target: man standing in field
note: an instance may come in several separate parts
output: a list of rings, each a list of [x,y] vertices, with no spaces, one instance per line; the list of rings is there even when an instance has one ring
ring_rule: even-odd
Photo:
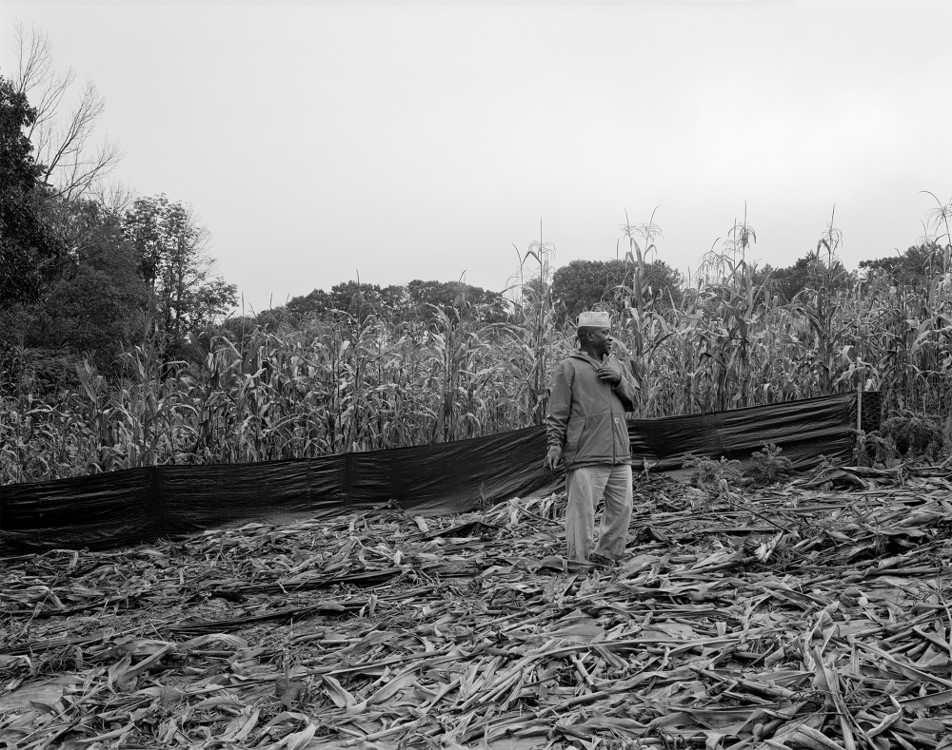
[[[552,378],[546,421],[548,450],[544,466],[554,472],[562,462],[566,471],[567,504],[565,521],[568,559],[610,565],[624,555],[633,501],[630,445],[625,413],[633,410],[637,386],[630,372],[611,352],[610,314],[603,312],[582,312],[577,321],[578,350],[560,363]],[[605,504],[600,526],[598,544],[594,548],[595,508],[603,497]]]

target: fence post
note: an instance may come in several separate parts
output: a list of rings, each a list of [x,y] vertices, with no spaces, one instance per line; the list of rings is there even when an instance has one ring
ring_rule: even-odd
[[[857,389],[857,421],[856,426],[857,432],[861,432],[862,430],[863,395],[863,384],[859,383]]]

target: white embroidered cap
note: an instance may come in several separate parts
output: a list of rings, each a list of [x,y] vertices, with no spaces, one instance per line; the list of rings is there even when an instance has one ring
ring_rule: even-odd
[[[610,314],[608,312],[596,311],[584,311],[579,314],[577,322],[577,327],[587,327],[610,328],[611,324]]]

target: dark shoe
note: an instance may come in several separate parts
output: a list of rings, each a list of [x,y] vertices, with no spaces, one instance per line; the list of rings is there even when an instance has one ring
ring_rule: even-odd
[[[566,562],[565,572],[572,573],[586,573],[599,566],[591,561],[569,559]]]
[[[591,553],[589,557],[590,562],[598,566],[611,568],[615,566],[615,560],[606,556],[596,553]]]

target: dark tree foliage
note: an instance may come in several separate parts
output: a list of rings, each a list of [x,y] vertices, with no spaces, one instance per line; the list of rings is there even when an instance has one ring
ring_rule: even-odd
[[[402,308],[403,296],[402,291],[397,287],[382,288],[378,285],[367,284],[352,280],[333,285],[328,296],[329,309],[344,312],[362,323],[370,316],[377,318],[390,319],[392,310]]]
[[[434,310],[439,310],[446,315],[467,308],[480,307],[483,312],[483,322],[491,323],[504,321],[508,314],[508,305],[500,293],[490,291],[458,281],[454,282],[423,281],[418,279],[410,282],[406,287],[407,301],[403,319],[413,319],[425,322],[432,318]]]
[[[21,344],[26,346],[72,353],[75,357],[86,356],[102,371],[108,372],[114,367],[117,356],[142,334],[147,298],[145,286],[137,273],[138,259],[123,233],[119,217],[105,210],[99,203],[81,199],[68,200],[56,199],[47,203],[45,215],[49,230],[70,249],[61,272],[34,304],[19,306]]]
[[[860,261],[859,268],[867,272],[867,279],[871,282],[878,282],[893,286],[901,285],[916,288],[924,287],[937,273],[941,273],[943,268],[943,249],[936,241],[910,247],[901,255],[885,258]]]
[[[761,283],[766,283],[769,296],[779,296],[783,302],[791,302],[805,290],[816,290],[822,288],[848,288],[853,279],[839,260],[835,260],[832,267],[814,251],[797,260],[793,265],[774,269],[768,265],[762,270],[765,277]]]
[[[552,291],[556,306],[557,317],[560,324],[575,318],[580,311],[606,305],[619,313],[631,304],[634,267],[630,262],[623,260],[600,261],[576,260],[556,270],[552,282]],[[679,274],[662,261],[657,260],[646,264],[644,271],[649,290],[648,295],[658,309],[668,309],[680,305],[682,298],[681,280]]]
[[[123,218],[123,231],[137,257],[139,273],[146,287],[149,298],[149,317],[168,353],[174,356],[182,353],[189,335],[214,323],[237,302],[237,288],[212,274],[212,262],[204,253],[207,232],[195,223],[189,211],[181,202],[172,202],[164,195],[136,199]]]
[[[446,314],[463,307],[478,306],[484,311],[483,322],[496,322],[506,319],[508,305],[501,294],[459,282],[445,282],[414,280],[405,286],[393,285],[385,287],[351,280],[335,284],[328,293],[322,289],[316,289],[306,295],[293,298],[283,308],[259,314],[259,320],[273,324],[278,322],[299,328],[307,319],[320,318],[338,312],[362,323],[370,316],[393,324],[408,323],[430,323],[438,310]]]
[[[320,318],[333,313],[339,313],[364,323],[369,317],[390,319],[391,311],[395,308],[402,309],[404,293],[401,287],[390,287],[382,288],[378,285],[362,283],[352,280],[335,284],[328,293],[322,289],[315,289],[309,294],[292,298],[285,306],[259,314],[259,319],[265,321],[276,319],[295,327],[299,326],[309,319]]]
[[[813,261],[809,255],[799,259],[790,267],[773,268],[769,264],[763,268],[767,275],[763,283],[767,284],[769,297],[778,296],[782,302],[789,302],[800,292],[810,285],[810,268]]]
[[[257,319],[262,322],[273,321],[281,321],[288,319],[293,326],[312,316],[319,316],[331,308],[330,295],[322,289],[315,289],[306,295],[298,296],[291,299],[283,306],[270,310],[265,310],[257,315]]]
[[[40,167],[34,163],[31,144],[23,131],[35,121],[36,114],[22,93],[17,93],[10,81],[0,75],[0,307],[36,300],[57,273],[64,249],[57,244],[42,221],[43,202],[48,196],[39,179]]]

